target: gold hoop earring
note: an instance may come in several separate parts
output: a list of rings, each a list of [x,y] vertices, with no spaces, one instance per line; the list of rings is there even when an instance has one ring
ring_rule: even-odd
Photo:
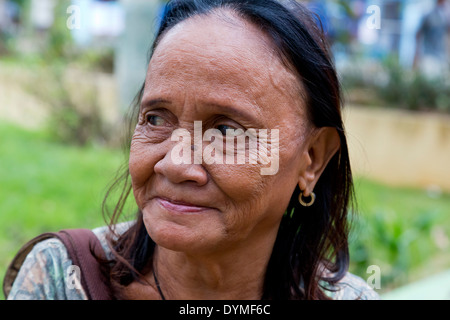
[[[316,196],[314,192],[311,192],[310,198],[312,199],[307,203],[303,200],[303,192],[300,192],[299,199],[298,197],[299,202],[302,206],[307,207],[311,206],[315,202]]]

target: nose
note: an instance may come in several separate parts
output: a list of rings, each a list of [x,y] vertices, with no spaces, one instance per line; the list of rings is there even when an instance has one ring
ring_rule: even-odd
[[[190,164],[184,163],[179,164],[174,162],[171,156],[171,150],[169,150],[162,159],[157,162],[154,167],[154,171],[156,174],[160,174],[167,178],[170,182],[178,184],[185,182],[192,182],[199,186],[205,185],[208,181],[208,174],[204,167],[200,164],[196,164],[194,163]]]

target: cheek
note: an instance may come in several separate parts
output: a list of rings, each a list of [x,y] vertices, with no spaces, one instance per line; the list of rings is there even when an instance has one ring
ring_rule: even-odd
[[[260,219],[259,217],[265,214],[266,210],[266,199],[265,194],[268,189],[269,183],[267,176],[260,175],[260,166],[242,165],[218,165],[208,168],[210,174],[216,185],[225,196],[227,200],[226,205],[223,211],[225,213],[224,218],[225,227],[228,233],[237,233],[237,229],[241,235],[247,234],[247,229],[251,230]]]
[[[138,205],[141,205],[144,198],[146,186],[154,171],[154,167],[158,159],[160,148],[145,141],[147,140],[140,134],[138,133],[133,136],[130,149],[129,168],[133,191]]]
[[[143,143],[139,142],[138,140],[133,138],[131,145],[130,151],[129,164],[129,169],[133,184],[136,183],[147,176],[150,172],[149,168],[151,168],[151,158],[146,156],[148,149],[144,147]]]
[[[208,170],[215,183],[228,198],[229,212],[234,212],[227,219],[230,224],[249,223],[252,219],[256,220],[266,218],[270,219],[273,222],[280,218],[283,213],[298,182],[299,170],[299,162],[301,161],[299,144],[303,144],[303,139],[296,137],[295,141],[292,141],[292,134],[288,136],[286,134],[287,130],[280,130],[280,141],[271,145],[270,148],[276,147],[279,150],[278,155],[279,169],[277,173],[273,175],[261,175],[261,169],[270,167],[271,164],[263,165],[262,164],[252,165],[248,164],[242,165],[237,164],[208,166]]]
[[[235,217],[242,220],[251,219],[258,221],[264,220],[270,224],[278,223],[285,211],[295,188],[298,182],[298,171],[300,159],[300,155],[295,146],[291,145],[287,148],[280,147],[279,151],[279,162],[280,166],[278,172],[274,175],[261,175],[261,167],[259,166],[253,170],[228,170],[229,177],[233,177],[233,183],[229,191],[239,202],[235,202],[240,205],[239,210],[240,215]]]
[[[250,200],[260,194],[264,184],[260,172],[260,168],[258,167],[246,164],[238,165],[240,164],[226,164],[220,165],[208,166],[207,169],[218,188],[236,203],[244,202]]]

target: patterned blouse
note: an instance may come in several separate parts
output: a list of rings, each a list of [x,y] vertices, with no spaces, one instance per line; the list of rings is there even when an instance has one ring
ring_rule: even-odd
[[[66,249],[62,242],[56,238],[50,238],[37,243],[27,256],[18,273],[7,299],[10,300],[87,300],[87,296],[82,287],[78,277],[74,277],[70,270],[73,270],[72,262],[69,257]],[[347,272],[345,277],[340,281],[332,291],[325,291],[327,295],[336,300],[368,300],[379,299],[379,295],[361,278]],[[93,230],[93,231],[99,239],[106,254],[107,258],[111,259],[112,255],[106,241],[107,227],[101,227]],[[124,223],[115,228],[119,233],[127,228],[128,223]]]

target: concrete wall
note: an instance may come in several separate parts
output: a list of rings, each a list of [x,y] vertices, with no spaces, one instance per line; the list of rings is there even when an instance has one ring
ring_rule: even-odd
[[[346,128],[348,133],[349,147],[353,168],[355,173],[392,185],[409,186],[439,191],[450,192],[450,115],[411,112],[399,110],[370,108],[348,106],[344,113]]]
[[[0,120],[5,120],[9,122],[17,123],[18,125],[32,129],[36,129],[44,125],[48,115],[48,105],[43,101],[30,93],[25,87],[28,82],[29,75],[24,68],[22,69],[2,63],[0,63]]]

